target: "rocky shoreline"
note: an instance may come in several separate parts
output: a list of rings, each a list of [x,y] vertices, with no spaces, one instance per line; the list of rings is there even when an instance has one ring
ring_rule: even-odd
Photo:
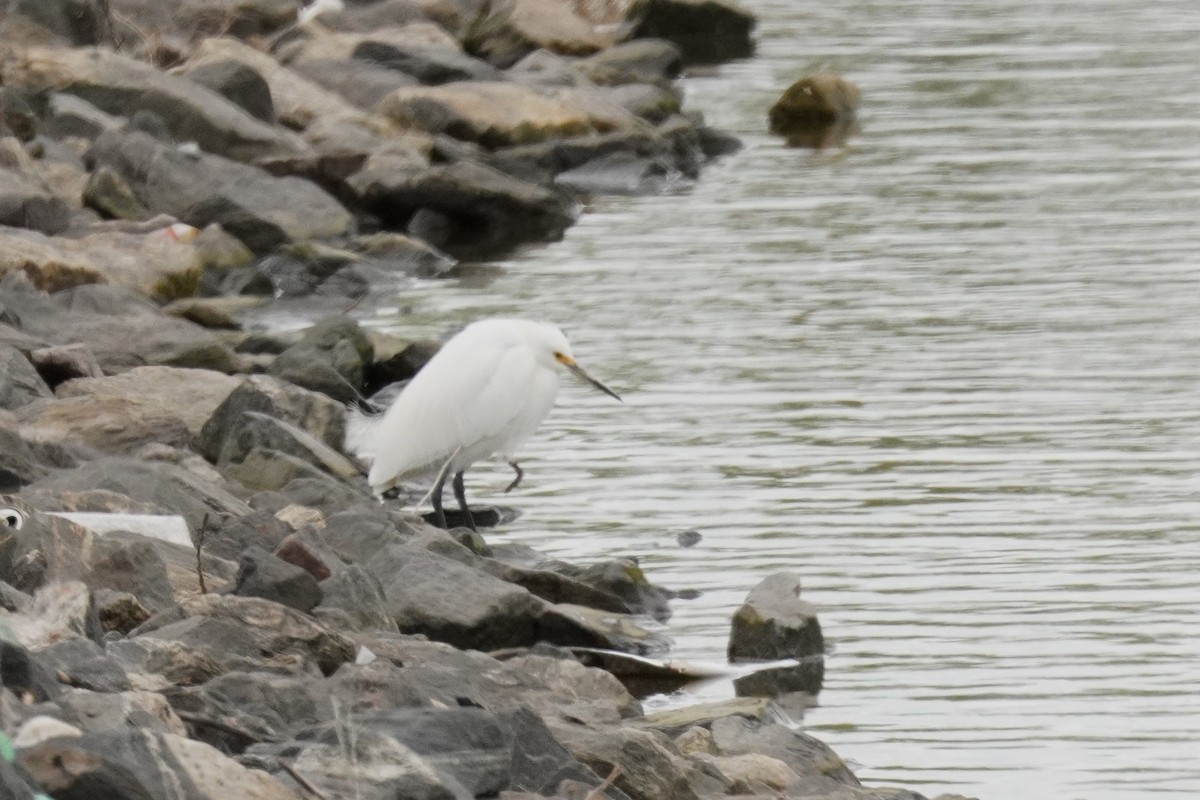
[[[463,798],[488,796],[684,800],[713,797],[920,798],[914,791],[863,787],[833,750],[791,726],[783,698],[820,689],[823,639],[794,576],[774,575],[754,590],[734,619],[730,659],[772,666],[740,677],[738,701],[645,715],[637,697],[704,677],[644,658],[664,655],[669,643],[650,621],[668,618],[673,593],[651,583],[631,558],[575,566],[459,528],[443,531],[396,504],[374,501],[355,462],[342,451],[346,403],[413,375],[438,346],[381,337],[336,312],[295,334],[252,329],[257,310],[284,299],[317,298],[333,309],[413,278],[443,275],[460,259],[487,258],[561,236],[588,194],[660,191],[738,144],[682,108],[674,81],[684,64],[748,55],[753,18],[718,1],[412,0],[349,3],[308,20],[296,0],[51,0],[10,3],[0,20],[0,697],[0,784],[12,798]]]

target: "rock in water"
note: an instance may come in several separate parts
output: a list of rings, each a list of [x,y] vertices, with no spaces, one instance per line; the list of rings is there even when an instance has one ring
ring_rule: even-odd
[[[842,144],[853,129],[860,96],[858,86],[834,74],[813,74],[801,78],[789,87],[769,111],[770,133],[787,137],[788,143],[793,146],[821,147]]]
[[[755,587],[733,617],[728,656],[731,661],[773,660],[823,654],[824,643],[815,608],[811,605],[799,599],[800,587],[799,577],[790,573],[777,573],[766,578]]]

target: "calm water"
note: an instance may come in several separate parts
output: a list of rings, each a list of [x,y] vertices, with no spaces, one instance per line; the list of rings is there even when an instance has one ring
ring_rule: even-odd
[[[776,570],[799,572],[831,643],[825,689],[803,724],[854,762],[864,781],[988,798],[1192,798],[1200,796],[1200,636],[1200,9],[1193,0],[1056,2],[745,2],[760,16],[760,56],[687,81],[690,105],[746,139],[748,149],[708,170],[700,184],[670,197],[600,200],[559,245],[402,294],[374,322],[405,334],[436,335],[468,319],[499,313],[554,319],[569,329],[580,362],[627,397],[625,406],[571,385],[524,456],[528,483],[506,499],[525,514],[499,534],[578,561],[633,552],[665,586],[703,589],[700,599],[678,602],[670,628],[678,658],[723,660],[729,616],[756,581]],[[793,78],[817,69],[840,71],[863,88],[862,133],[842,152],[789,151],[764,134],[766,108]],[[485,467],[468,479],[476,499],[500,499],[508,469]],[[680,549],[673,537],[691,528],[704,535],[698,547]],[[723,684],[699,689],[700,700],[729,696]]]

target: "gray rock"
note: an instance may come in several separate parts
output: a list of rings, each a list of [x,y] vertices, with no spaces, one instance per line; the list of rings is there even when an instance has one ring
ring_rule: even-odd
[[[105,131],[120,128],[124,122],[124,118],[106,113],[87,101],[72,94],[60,93],[52,93],[49,99],[48,109],[49,115],[42,126],[43,134],[54,139],[73,137],[93,140]]]
[[[412,750],[384,733],[359,727],[351,720],[344,725],[336,724],[309,731],[299,745],[287,743],[282,747],[253,746],[241,759],[269,769],[279,763],[281,749],[295,771],[302,774],[327,797],[354,797],[358,800],[392,800],[399,797],[408,800],[468,800],[471,796],[464,788],[435,771],[431,765]]]
[[[62,691],[54,671],[38,656],[19,644],[0,638],[0,679],[4,688],[10,691],[24,702],[40,702],[57,699]]]
[[[207,62],[184,72],[189,79],[219,94],[240,107],[256,119],[272,125],[275,121],[275,111],[270,88],[263,76],[245,63],[232,60]]]
[[[663,623],[670,618],[669,593],[661,588],[650,583],[635,558],[620,558],[593,564],[581,568],[567,565],[558,568],[563,574],[594,589],[621,598],[628,613],[647,615]]]
[[[616,37],[616,26],[599,25],[586,16],[579,7],[546,0],[516,0],[508,3],[489,4],[475,18],[464,35],[464,45],[467,50],[503,68],[509,67],[534,50],[545,49],[565,55],[587,55],[612,45]]]
[[[397,89],[417,85],[417,79],[401,72],[360,60],[342,59],[311,59],[292,64],[293,68],[309,79],[338,94],[351,104],[363,109],[372,109],[382,100]]]
[[[105,453],[131,453],[142,449],[149,441],[187,448],[212,412],[238,384],[237,379],[207,370],[185,369],[163,366],[136,367],[120,375],[70,380],[58,386],[57,399],[32,405],[21,411],[20,418],[26,429],[43,441],[67,444],[81,443]]]
[[[378,581],[359,565],[352,565],[321,582],[322,602],[312,611],[315,616],[333,628],[348,631],[397,631],[397,624],[389,613],[386,598]]]
[[[526,242],[557,240],[574,220],[575,210],[571,202],[550,190],[518,180],[481,164],[462,161],[407,173],[373,169],[370,164],[347,181],[364,205],[390,226],[406,225],[418,210],[437,214],[440,231],[429,227],[415,233],[458,259],[499,253]]]
[[[70,210],[64,201],[54,194],[40,179],[21,171],[0,166],[0,225],[36,230],[51,235],[62,233],[68,227],[70,220]]]
[[[49,470],[46,461],[38,446],[27,441],[18,431],[15,421],[7,422],[0,420],[0,492],[15,492],[48,474]]]
[[[740,716],[731,716],[714,721],[711,726],[714,747],[718,755],[735,755],[755,753],[780,759],[799,775],[827,778],[833,786],[827,787],[826,792],[839,785],[860,786],[859,781],[836,753],[827,745],[811,736],[801,733],[781,724],[760,722]]]
[[[342,635],[328,630],[312,619],[291,608],[259,598],[207,594],[186,598],[172,609],[157,614],[135,631],[135,635],[147,634],[190,617],[203,617],[231,622],[255,640],[260,655],[268,657],[280,654],[294,654],[312,662],[324,673],[330,674],[341,664],[354,658],[354,645]]]
[[[95,596],[97,611],[103,630],[107,633],[115,632],[121,635],[127,634],[150,617],[151,613],[134,595],[124,592],[118,592],[101,588],[96,591]]]
[[[339,481],[329,476],[305,459],[267,447],[252,447],[241,461],[235,464],[227,464],[222,467],[223,474],[250,490],[259,492],[270,491],[282,491],[293,484],[304,481],[322,483],[331,491],[342,487]]]
[[[333,317],[320,321],[307,331],[298,342],[279,355],[268,369],[271,374],[306,388],[324,393],[343,403],[353,402],[359,395],[365,366],[373,360],[374,349],[370,340],[355,322],[344,317]]]
[[[172,709],[187,722],[195,737],[219,748],[239,753],[253,742],[269,742],[283,739],[286,731],[331,720],[334,714],[329,685],[314,676],[284,675],[253,671],[238,671],[219,676],[202,685],[166,691]]]
[[[304,144],[294,133],[259,121],[231,101],[195,82],[109,50],[90,48],[74,50],[43,49],[27,52],[18,69],[6,73],[6,82],[36,89],[50,89],[76,95],[109,113],[128,116],[140,111],[156,114],[162,119],[174,140],[181,142],[193,141],[208,152],[247,162],[285,155],[299,155],[305,151]]]
[[[235,560],[248,548],[256,547],[273,552],[291,533],[291,528],[269,512],[255,511],[245,515],[230,517],[205,529],[204,550],[212,555]]]
[[[260,548],[250,548],[241,555],[238,572],[235,582],[234,594],[249,597],[258,597],[277,602],[305,613],[309,612],[322,601],[322,590],[315,578],[306,570],[288,563]]]
[[[289,241],[340,236],[351,231],[353,219],[338,201],[311,182],[295,177],[275,177],[264,170],[214,155],[181,151],[140,133],[107,132],[97,139],[89,155],[95,166],[106,166],[124,178],[144,207],[176,217],[200,229],[215,222],[257,253],[265,253]]]
[[[200,685],[223,673],[224,669],[214,658],[198,648],[186,645],[181,642],[143,636],[136,639],[127,639],[111,642],[107,645],[107,652],[120,663],[136,684],[160,690],[175,686]]]
[[[29,360],[52,390],[68,380],[78,378],[101,377],[104,373],[92,351],[84,344],[68,344],[43,347],[31,350]]]
[[[150,364],[211,369],[230,373],[237,368],[236,355],[210,332],[193,323],[161,314],[158,308],[130,289],[109,285],[91,284],[59,292],[51,296],[32,290],[7,293],[0,290],[0,299],[20,304],[28,311],[21,316],[25,331],[55,344],[82,344],[92,353],[105,373],[111,374]]]
[[[460,646],[484,650],[533,644],[539,637],[538,620],[545,608],[544,603],[526,590],[491,577],[451,560],[419,549],[390,545],[362,565],[381,582],[390,613],[402,632],[423,633],[431,638]]]
[[[4,620],[15,640],[25,646],[36,650],[55,642],[80,638],[100,642],[103,635],[91,591],[83,583],[76,581],[61,581],[42,586],[33,594],[33,603],[24,611],[15,614],[0,610],[0,619]]]
[[[102,489],[166,510],[158,513],[176,513],[182,515],[193,532],[206,527],[206,520],[223,515],[241,516],[250,513],[250,508],[223,486],[178,465],[164,462],[148,462],[130,458],[106,457],[97,459],[72,470],[58,472],[31,485],[34,490],[59,494]]]
[[[412,45],[408,46],[374,41],[364,41],[356,47],[352,55],[354,59],[385,67],[412,76],[423,85],[435,85],[459,81],[494,81],[503,79],[502,73],[490,64],[459,51],[447,48]]]
[[[326,396],[297,387],[270,376],[251,376],[246,378],[213,413],[201,430],[198,450],[213,463],[221,461],[226,442],[246,423],[245,412],[251,411],[268,415],[290,423],[307,432],[328,446],[336,448],[341,446],[345,428],[345,412],[342,406]]]
[[[512,743],[511,773],[509,791],[526,792],[547,797],[558,796],[560,784],[567,780],[579,783],[593,791],[597,791],[603,782],[601,777],[580,762],[558,741],[542,719],[525,706],[498,713],[497,718]],[[628,796],[615,786],[607,786],[600,793],[612,800],[628,800]]]
[[[636,6],[637,16],[630,39],[655,38],[669,41],[679,48],[686,63],[712,63],[749,56],[754,50],[753,31],[756,21],[751,13],[725,0],[644,0]]]
[[[576,758],[598,775],[608,775],[619,767],[615,786],[634,800],[699,800],[689,781],[691,767],[676,751],[667,737],[655,732],[613,727],[595,728],[550,721],[551,729],[557,737]]]
[[[53,393],[26,357],[18,350],[8,345],[0,344],[0,408],[15,409],[38,399],[53,397]]]
[[[634,40],[620,43],[580,60],[577,67],[596,84],[656,83],[675,79],[681,74],[683,63],[682,52],[676,44],[662,39],[639,38]]]
[[[186,734],[186,728],[161,694],[142,691],[125,691],[113,693],[91,691],[84,689],[67,689],[56,702],[64,713],[64,719],[86,732],[134,728],[146,729],[177,734]]]
[[[69,44],[76,46],[100,44],[108,38],[107,13],[106,7],[97,0],[52,0],[46,2],[27,0],[19,0],[10,5],[8,12],[40,27]]]
[[[154,798],[179,798],[183,800],[219,800],[229,797],[230,787],[237,787],[237,796],[246,800],[298,800],[298,796],[285,788],[278,780],[261,772],[247,769],[208,745],[173,734],[142,730],[89,732],[79,737],[58,737],[19,751],[16,762],[42,786],[53,787],[56,795],[63,798],[110,798],[114,800],[150,800]]]
[[[131,688],[127,674],[117,661],[109,657],[99,645],[89,639],[72,639],[50,644],[39,651],[39,659],[61,676],[60,682],[75,687],[98,692],[121,692]]]
[[[101,167],[90,174],[82,196],[84,205],[105,217],[115,219],[144,221],[152,218],[155,213],[142,204],[124,178],[112,169]]]
[[[244,464],[255,450],[269,450],[295,458],[320,470],[344,479],[358,476],[362,470],[340,453],[307,432],[292,424],[260,412],[244,410],[241,425],[226,439],[218,461],[219,465]],[[289,481],[265,481],[251,470],[244,470],[248,475],[241,479],[244,484],[263,490],[269,482],[273,488],[283,488]]]
[[[777,573],[764,579],[750,592],[745,602],[734,614],[727,655],[731,661],[773,660],[823,655],[824,644],[815,608],[799,599],[800,577],[790,573]]]
[[[128,532],[121,537],[101,537],[96,539],[90,557],[89,569],[85,580],[94,589],[105,589],[131,594],[143,608],[153,611],[162,610],[175,602],[167,565],[152,540]]]

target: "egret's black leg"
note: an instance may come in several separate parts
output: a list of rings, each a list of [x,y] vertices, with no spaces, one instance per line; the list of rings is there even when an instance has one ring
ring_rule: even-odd
[[[444,469],[439,475],[431,495],[431,502],[435,516],[435,525],[443,529],[447,529],[447,524],[442,502],[443,488],[447,478]]]
[[[463,479],[464,472],[460,471],[454,475],[452,486],[459,506],[465,517],[467,525],[473,532],[477,530],[471,513],[466,501]]]
[[[515,460],[507,462],[516,472],[516,476],[504,491],[505,493],[509,493],[519,485],[524,475],[523,471]]]

